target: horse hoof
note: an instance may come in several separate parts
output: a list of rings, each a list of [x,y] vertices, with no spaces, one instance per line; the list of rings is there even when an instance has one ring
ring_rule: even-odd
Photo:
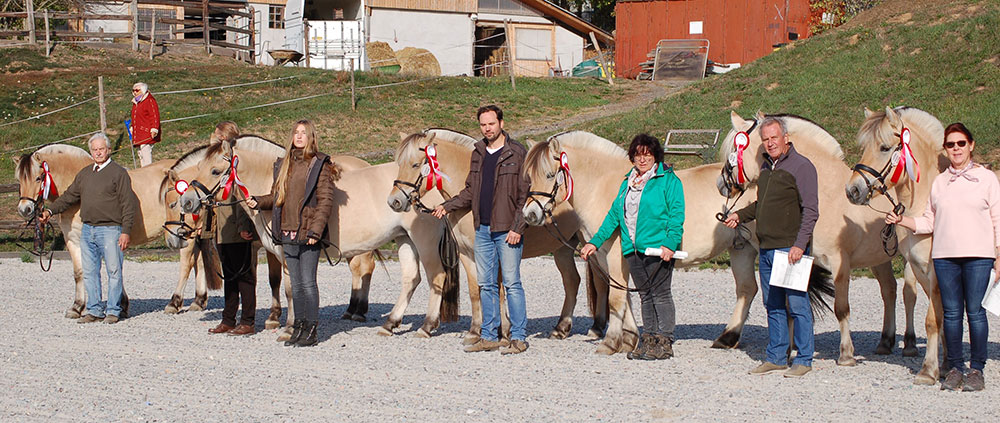
[[[720,349],[733,349],[737,347],[739,343],[740,337],[740,333],[737,331],[726,331],[713,341],[711,348]]]
[[[889,355],[892,353],[892,349],[890,346],[883,344],[879,344],[875,350],[875,354],[880,355]]]
[[[364,315],[360,314],[353,314],[348,318],[351,320],[355,322],[363,323],[367,321],[367,319]]]
[[[286,327],[285,329],[279,331],[279,335],[277,339],[275,340],[278,342],[282,342],[286,341],[290,339],[292,334],[291,332],[291,328],[290,327]]]
[[[919,385],[927,385],[929,386],[937,384],[937,379],[925,374],[921,373],[916,376],[912,384]]]
[[[851,357],[842,357],[837,360],[838,367],[839,366],[852,367],[857,365],[857,361],[855,358]]]
[[[188,308],[188,311],[196,312],[197,311],[204,311],[205,309],[203,306],[196,303],[192,303]]]
[[[352,313],[348,312],[346,312],[341,316],[341,320],[352,320]]]
[[[549,339],[561,340],[566,338],[567,334],[558,330],[554,330],[550,332]]]
[[[617,351],[609,346],[604,344],[600,344],[595,353],[601,355],[605,355],[610,356],[616,353]]]
[[[378,330],[377,334],[380,336],[390,337],[394,335],[392,331],[391,330],[384,327],[380,327]]]
[[[72,310],[68,310],[65,314],[64,317],[70,319],[77,319],[81,317],[81,316],[80,312],[70,309]]]
[[[168,305],[164,308],[164,312],[167,314],[178,314],[180,310],[176,307],[172,305]]]
[[[276,329],[280,327],[280,322],[275,320],[269,320],[265,322],[265,329]]]
[[[596,329],[591,328],[587,333],[586,336],[591,339],[599,339],[604,337],[604,333],[603,332]]]
[[[414,336],[418,338],[428,339],[432,337],[431,333],[424,328],[420,328],[415,332]]]
[[[902,355],[905,357],[917,357],[919,354],[919,350],[917,347],[913,346],[904,346],[903,350],[902,351]]]

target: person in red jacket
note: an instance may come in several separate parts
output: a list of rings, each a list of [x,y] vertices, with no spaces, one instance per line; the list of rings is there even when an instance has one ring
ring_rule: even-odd
[[[130,128],[132,144],[138,148],[141,167],[152,163],[152,148],[154,144],[160,141],[160,115],[157,102],[149,92],[147,84],[139,82],[132,87],[133,101],[131,112],[131,121]]]

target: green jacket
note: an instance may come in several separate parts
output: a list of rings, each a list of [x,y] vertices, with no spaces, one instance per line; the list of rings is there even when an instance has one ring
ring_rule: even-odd
[[[630,239],[624,219],[624,202],[628,187],[628,174],[626,174],[611,208],[599,229],[589,242],[600,248],[616,230],[621,228],[621,240],[622,254],[626,255],[637,251],[641,253],[647,248],[658,248],[662,246],[676,251],[681,244],[685,214],[685,203],[682,183],[671,168],[659,163],[656,174],[646,183],[641,196],[636,226],[636,240]]]

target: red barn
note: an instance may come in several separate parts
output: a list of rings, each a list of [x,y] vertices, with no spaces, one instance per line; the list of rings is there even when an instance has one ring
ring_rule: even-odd
[[[616,22],[615,69],[619,77],[634,78],[640,71],[639,64],[647,60],[647,55],[660,39],[706,39],[710,41],[709,60],[719,63],[748,63],[773,51],[773,46],[809,36],[810,0],[621,0],[615,6]]]

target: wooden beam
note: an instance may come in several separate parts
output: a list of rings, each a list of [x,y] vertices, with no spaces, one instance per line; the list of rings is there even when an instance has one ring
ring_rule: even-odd
[[[233,27],[222,24],[214,23],[210,23],[210,27],[214,29],[218,29],[226,31],[230,31],[249,35],[253,33],[253,31],[241,28]]]
[[[201,19],[186,19],[164,18],[159,19],[160,23],[175,25],[198,25],[200,29],[201,23],[203,23]]]
[[[36,34],[35,21],[34,9],[33,0],[25,0],[27,11],[27,17],[25,21],[26,28],[29,32],[29,41],[31,44],[35,44],[37,40]]]
[[[0,36],[6,37],[9,36],[26,36],[29,34],[28,31],[8,31],[0,30]]]
[[[132,26],[131,30],[132,42],[132,51],[138,51],[138,9],[137,0],[132,0],[130,7],[130,12],[132,16]]]
[[[211,54],[210,34],[209,11],[209,0],[202,0],[202,16],[203,38],[204,43],[207,54]]]
[[[73,19],[96,20],[132,20],[131,15],[115,15],[93,14],[65,13],[51,13],[49,18],[56,19]]]
[[[211,6],[210,4],[210,10],[219,11],[232,15],[240,16],[250,18],[252,14],[238,10],[231,7],[225,7]]]
[[[212,40],[211,45],[229,48],[235,49],[246,50],[253,50],[254,47],[225,42],[216,40]]]
[[[28,14],[27,12],[0,12],[0,18],[27,18]]]
[[[131,32],[125,33],[94,32],[86,32],[64,31],[53,30],[52,32],[55,37],[69,37],[92,38],[129,38],[133,35]]]
[[[612,79],[611,70],[608,66],[602,52],[594,32],[590,32],[589,35],[592,42],[598,54],[599,63],[602,71],[605,72],[606,77],[609,85],[614,86],[613,77]]]
[[[19,192],[19,184],[14,183],[16,184],[0,184],[0,193],[4,193]]]

